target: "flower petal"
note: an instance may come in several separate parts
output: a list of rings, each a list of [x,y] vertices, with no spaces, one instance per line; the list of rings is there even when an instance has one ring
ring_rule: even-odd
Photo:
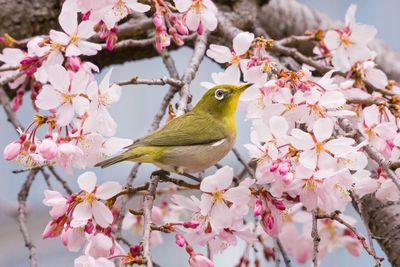
[[[86,221],[92,218],[92,212],[88,202],[86,201],[85,201],[78,204],[77,205],[74,210],[72,216],[75,220],[76,219],[80,221]]]
[[[95,173],[93,172],[87,171],[79,176],[77,181],[80,188],[81,189],[89,193],[91,193],[95,188],[97,180],[97,177]]]
[[[313,127],[313,131],[314,135],[318,142],[321,142],[326,140],[330,138],[332,134],[333,130],[333,121],[329,118],[321,118],[316,121]]]
[[[250,47],[252,42],[254,39],[254,35],[253,33],[245,32],[241,32],[243,33],[239,33],[233,40],[233,48],[236,54],[237,55],[241,55],[245,54]]]
[[[121,192],[122,188],[122,186],[117,182],[110,181],[104,183],[98,187],[95,194],[97,198],[101,199],[102,200],[106,200],[111,198],[120,192]]]
[[[94,200],[92,204],[92,208],[93,216],[97,224],[104,228],[107,228],[113,221],[113,215],[109,208],[105,206],[105,204],[99,201],[95,200]]]

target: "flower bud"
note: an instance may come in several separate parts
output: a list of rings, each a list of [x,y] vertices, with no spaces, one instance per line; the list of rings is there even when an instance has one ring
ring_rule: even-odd
[[[201,254],[197,253],[193,253],[189,259],[189,263],[191,267],[214,267],[214,265],[212,261],[205,256]]]
[[[48,138],[44,140],[43,140],[41,144],[39,146],[39,151],[42,156],[47,160],[53,160],[56,156],[58,152],[58,148],[57,145],[52,139]]]
[[[289,171],[290,170],[290,166],[289,162],[281,162],[283,163],[279,164],[278,170],[280,175],[282,176],[286,175]]]
[[[263,210],[262,206],[262,202],[261,199],[257,199],[255,204],[254,207],[254,211],[253,209],[254,215],[255,216],[259,216],[261,215]]]
[[[110,51],[112,51],[118,39],[118,37],[115,30],[111,30],[109,35],[107,36],[106,41],[106,48]],[[113,29],[115,29],[114,27]]]
[[[195,220],[191,220],[193,221],[184,222],[183,225],[186,228],[196,229],[199,226],[199,222]]]
[[[280,210],[284,210],[286,209],[285,205],[283,201],[279,200],[273,198],[271,201],[271,202],[276,208]]]
[[[21,144],[18,142],[14,142],[9,144],[8,144],[5,148],[3,152],[3,156],[5,160],[13,160],[19,155],[21,148]]]
[[[183,23],[181,20],[178,20],[175,25],[174,25],[178,32],[183,35],[187,35],[189,34],[189,30],[188,29]]]
[[[139,245],[131,245],[130,248],[130,252],[133,257],[136,257],[141,255],[141,246]]]
[[[180,247],[184,247],[186,243],[185,239],[184,238],[181,234],[176,234],[175,238],[176,240],[176,244]]]
[[[156,29],[157,29],[163,26],[164,18],[163,14],[161,12],[157,11],[153,16],[153,19],[152,19]]]

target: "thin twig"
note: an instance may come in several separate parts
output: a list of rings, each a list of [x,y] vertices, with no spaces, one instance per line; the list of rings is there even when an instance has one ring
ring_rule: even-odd
[[[279,238],[276,241],[277,245],[282,256],[284,260],[285,266],[287,267],[291,267],[291,262],[288,255]]]
[[[20,72],[13,73],[9,75],[2,78],[0,78],[0,87],[2,87],[7,84],[14,81],[25,74],[25,72],[23,71],[18,71]]]
[[[232,151],[238,160],[243,166],[249,175],[253,178],[255,178],[255,175],[253,170],[244,159],[241,155],[239,151],[235,148],[233,148]]]
[[[190,62],[182,78],[185,84],[181,89],[181,95],[180,99],[177,104],[177,110],[176,112],[177,116],[183,115],[187,109],[191,99],[190,100],[191,96],[189,88],[190,84],[195,77],[196,74],[201,63],[204,58],[207,47],[208,37],[210,33],[206,30],[202,35],[197,37],[195,45],[193,54]]]
[[[361,243],[366,252],[374,258],[376,263],[376,266],[380,266],[380,262],[385,258],[382,258],[376,255],[376,254],[368,245],[365,238],[359,233],[358,232],[355,227],[351,225],[340,217],[339,215],[340,213],[339,212],[335,212],[328,214],[326,214],[319,212],[316,216],[317,219],[329,219],[334,220],[347,227],[357,238]]]
[[[28,175],[26,180],[18,194],[18,201],[19,205],[18,210],[18,219],[19,227],[24,239],[25,245],[29,251],[29,258],[31,267],[37,267],[36,249],[35,245],[34,245],[30,234],[27,227],[26,216],[27,210],[26,203],[29,193],[32,184],[38,171],[39,170],[32,170]]]
[[[50,181],[50,176],[43,167],[42,169],[41,167],[40,171],[42,174],[47,185],[48,189],[53,190],[53,188]]]
[[[313,263],[313,267],[318,267],[318,262],[319,262],[318,258],[319,246],[320,239],[318,231],[317,213],[314,209],[312,212],[312,227],[311,236],[313,239],[313,256],[312,261]]]
[[[155,197],[157,187],[160,177],[157,175],[152,175],[150,179],[150,183],[149,187],[148,192],[144,197],[143,204],[143,209],[144,213],[143,218],[143,234],[141,242],[143,250],[143,256],[147,263],[147,267],[153,267],[151,252],[150,238],[152,221],[152,212],[153,204]]]
[[[164,77],[160,79],[140,79],[139,77],[135,77],[127,81],[118,82],[117,84],[121,86],[132,85],[138,85],[142,84],[147,85],[167,85],[167,84],[172,86],[181,87],[184,85],[184,82],[176,79],[165,77]]]

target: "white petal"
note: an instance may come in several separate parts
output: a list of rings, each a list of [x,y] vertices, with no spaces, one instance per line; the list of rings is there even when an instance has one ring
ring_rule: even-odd
[[[139,3],[135,0],[126,0],[126,5],[130,8],[135,12],[139,12],[143,13],[148,11],[149,9],[150,11],[150,6],[148,5],[143,4]]]
[[[239,33],[233,40],[233,48],[236,54],[237,55],[241,55],[245,54],[250,47],[252,42],[254,39],[254,35],[253,33],[245,32],[241,32],[243,33]]]
[[[64,32],[71,36],[75,34],[77,29],[77,13],[75,12],[64,12],[60,14],[59,19],[60,26],[61,26]]]
[[[284,137],[287,133],[288,129],[288,125],[286,120],[284,117],[278,116],[273,116],[269,121],[269,126],[272,133],[275,137],[279,138]]]
[[[102,202],[95,200],[94,200],[92,204],[92,208],[93,216],[97,224],[104,228],[107,228],[113,221],[113,215],[109,208],[105,206]]]
[[[103,93],[109,88],[111,73],[112,75],[112,67],[105,75],[102,80],[100,84],[99,85],[100,92]]]
[[[333,121],[329,118],[321,118],[316,121],[313,127],[313,132],[318,142],[321,142],[326,140],[330,138],[332,134],[333,130]]]
[[[365,123],[367,127],[371,127],[377,125],[379,122],[379,110],[378,106],[374,105],[372,105],[363,109],[363,116]]]
[[[44,85],[42,89],[36,99],[35,104],[36,104],[38,108],[46,110],[53,109],[59,106],[61,101],[60,96],[60,95],[52,86],[48,85]]]
[[[203,192],[214,192],[226,189],[231,185],[233,177],[233,170],[232,168],[228,166],[224,166],[224,167],[218,170],[215,174],[204,178],[201,183],[200,188]]]
[[[82,115],[88,110],[89,106],[89,101],[87,98],[80,96],[76,96],[78,97],[74,97],[72,101],[73,107],[73,108],[78,115]]]
[[[192,3],[192,0],[174,0],[175,6],[176,7],[178,11],[182,13],[188,10]]]
[[[80,188],[81,189],[87,192],[91,193],[95,188],[97,180],[97,177],[95,173],[89,171],[82,174],[78,177],[78,184]]]
[[[206,29],[210,31],[214,31],[216,29],[218,22],[216,17],[214,13],[209,9],[203,9],[203,11],[201,13],[201,21],[203,25]]]
[[[70,82],[69,74],[68,73],[66,69],[60,65],[55,65],[53,66],[47,70],[48,74],[48,79],[51,84],[56,89],[62,92],[67,92],[69,88]]]
[[[384,89],[388,83],[388,79],[385,73],[383,71],[374,68],[372,69],[367,70],[365,79],[369,82],[374,86],[380,89]]]
[[[65,56],[70,57],[74,56],[78,56],[82,54],[82,51],[74,44],[69,44],[66,50],[65,55]]]
[[[291,131],[291,137],[290,139],[291,143],[295,148],[303,150],[307,150],[313,148],[315,145],[314,141],[311,135],[299,129],[296,128]]]
[[[65,103],[59,107],[56,113],[56,115],[57,125],[61,127],[68,125],[72,120],[74,115],[74,109],[71,103]]]
[[[223,63],[230,62],[232,55],[229,48],[225,46],[211,44],[209,49],[207,51],[207,56],[213,59],[219,63]]]
[[[76,219],[80,221],[87,221],[87,220],[92,218],[92,214],[91,209],[88,202],[85,201],[78,204],[77,205],[74,210],[72,215],[74,219]]]
[[[95,194],[97,198],[104,200],[110,199],[111,198],[120,192],[121,192],[122,188],[122,186],[117,182],[110,181],[104,183],[98,187]]]
[[[320,105],[325,107],[328,108],[337,108],[343,106],[346,102],[346,100],[344,96],[341,92],[337,91],[329,91],[322,95],[320,101]]]
[[[200,15],[199,17],[194,9],[190,9],[186,14],[185,23],[186,21],[186,25],[190,31],[195,31],[198,29],[200,22]]]
[[[75,73],[72,79],[71,84],[71,90],[70,88],[71,93],[76,94],[85,93],[89,79],[89,78],[88,74],[84,71],[78,71],[80,72]]]
[[[329,30],[325,35],[324,39],[325,45],[326,45],[328,49],[333,50],[338,48],[340,44],[340,39],[339,35],[336,31],[332,30]]]
[[[82,39],[87,39],[94,35],[95,34],[94,27],[95,25],[90,21],[83,21],[79,24],[78,29],[77,36]]]
[[[306,150],[300,154],[299,161],[304,167],[314,170],[316,168],[317,160],[317,155],[315,150]]]

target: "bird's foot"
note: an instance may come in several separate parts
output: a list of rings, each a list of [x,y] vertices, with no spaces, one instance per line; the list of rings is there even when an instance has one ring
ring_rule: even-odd
[[[158,176],[161,177],[170,176],[170,172],[166,171],[162,169],[158,169],[160,170],[157,170],[151,173],[153,174],[150,175],[154,176]]]
[[[185,172],[184,172],[179,175],[181,175],[191,179],[198,182],[200,182],[203,180],[200,178]]]

